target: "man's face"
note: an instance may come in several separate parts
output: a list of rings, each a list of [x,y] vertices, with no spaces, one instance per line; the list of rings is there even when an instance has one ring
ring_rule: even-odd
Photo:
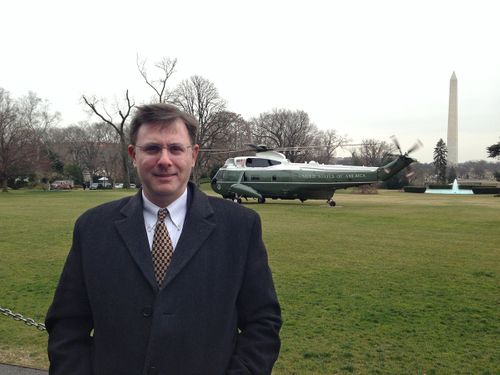
[[[145,123],[139,128],[135,146],[129,144],[128,149],[129,154],[133,160],[143,186],[144,193],[149,200],[160,207],[165,207],[182,195],[188,183],[191,171],[196,161],[199,145],[192,146],[186,126],[182,120],[177,120],[167,125]]]

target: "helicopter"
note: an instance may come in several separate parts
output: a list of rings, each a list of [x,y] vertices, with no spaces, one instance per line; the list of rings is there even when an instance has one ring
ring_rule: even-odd
[[[407,155],[419,148],[423,144],[419,141],[403,155],[397,139],[392,138],[399,152],[392,161],[381,167],[372,167],[322,164],[312,161],[301,163],[292,163],[281,153],[264,145],[247,144],[255,151],[255,156],[241,156],[228,158],[212,179],[211,186],[214,192],[227,199],[231,199],[235,202],[241,203],[243,198],[256,198],[259,203],[265,203],[267,198],[290,200],[299,199],[302,203],[308,199],[324,199],[332,207],[336,205],[333,196],[336,190],[371,184],[388,179],[417,161]]]

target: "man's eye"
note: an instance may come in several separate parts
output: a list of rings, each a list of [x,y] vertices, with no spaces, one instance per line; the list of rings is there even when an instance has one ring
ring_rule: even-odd
[[[185,149],[184,148],[182,145],[178,145],[174,144],[173,145],[169,145],[169,152],[176,155],[181,154],[183,153]]]
[[[148,146],[144,146],[143,149],[146,153],[151,154],[156,154],[160,152],[161,152],[161,147],[157,145],[146,145]]]

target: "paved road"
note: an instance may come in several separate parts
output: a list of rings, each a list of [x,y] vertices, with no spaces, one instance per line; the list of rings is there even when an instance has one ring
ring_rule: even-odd
[[[49,372],[29,368],[9,365],[4,364],[0,364],[0,375],[47,375],[48,373]]]

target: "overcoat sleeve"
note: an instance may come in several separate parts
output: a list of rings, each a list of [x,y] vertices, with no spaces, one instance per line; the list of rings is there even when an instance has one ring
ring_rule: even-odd
[[[272,278],[271,271],[268,264],[267,252],[262,239],[261,222],[259,216],[255,214],[254,219],[249,228],[251,234],[248,246],[246,268],[237,302],[239,333],[237,337],[236,349],[233,354],[227,374],[251,374],[260,375],[271,374],[272,368],[278,356],[280,347],[279,331],[281,327],[281,313]]]
[[[50,362],[49,375],[92,375],[92,341],[91,332],[94,327],[83,275],[81,250],[78,241],[78,230],[79,226],[77,221],[73,235],[73,242],[57,287],[52,304],[48,311],[45,324],[49,335],[48,344],[48,353]]]

